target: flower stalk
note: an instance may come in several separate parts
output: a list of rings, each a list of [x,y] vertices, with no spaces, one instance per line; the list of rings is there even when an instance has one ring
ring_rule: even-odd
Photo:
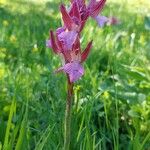
[[[73,83],[69,81],[71,80],[69,78],[67,75],[67,81],[68,79],[67,86],[67,96],[66,107],[65,118],[65,122],[64,131],[65,129],[64,136],[64,150],[69,150],[70,144],[71,139],[70,141],[71,133],[71,121],[72,109],[73,93]]]
[[[64,150],[69,150],[70,146],[71,128],[71,114],[72,110],[73,92],[73,86],[75,82],[81,78],[84,74],[84,68],[82,64],[87,58],[89,54],[92,47],[92,40],[88,42],[86,47],[82,51],[81,46],[81,33],[89,17],[93,19],[98,23],[99,27],[103,27],[106,24],[117,24],[118,20],[115,18],[106,17],[98,14],[102,13],[101,12],[106,2],[106,0],[89,0],[89,2],[87,5],[85,0],[70,0],[71,6],[67,10],[65,6],[66,5],[61,4],[60,6],[60,10],[63,22],[63,24],[61,27],[57,28],[55,32],[51,30],[50,31],[50,36],[48,40],[46,42],[47,47],[52,48],[53,52],[59,56],[61,56],[60,57],[62,61],[62,66],[58,68],[55,72],[55,73],[64,72],[67,76],[67,81],[68,79],[67,86],[67,96],[66,107],[65,118],[64,139]]]

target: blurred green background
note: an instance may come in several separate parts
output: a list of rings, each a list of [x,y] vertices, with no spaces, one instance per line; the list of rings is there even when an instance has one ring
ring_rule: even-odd
[[[91,18],[88,22],[82,34],[82,48],[86,46],[87,42],[93,39],[94,43],[90,56],[84,65],[85,69],[85,74],[80,81],[77,82],[74,89],[74,97],[72,128],[71,150],[150,150],[150,60],[150,0],[108,0],[102,14],[108,16],[115,16],[120,20],[121,24],[114,26],[106,26],[103,28],[99,28],[96,23]],[[53,71],[61,65],[59,58],[49,49],[45,47],[45,42],[49,37],[49,29],[54,30],[61,26],[61,16],[59,10],[59,4],[62,2],[68,5],[70,0],[60,1],[62,0],[39,0],[0,0],[0,149],[9,150],[53,150],[62,149],[63,145],[65,99],[66,97],[66,79],[64,74],[55,75]]]

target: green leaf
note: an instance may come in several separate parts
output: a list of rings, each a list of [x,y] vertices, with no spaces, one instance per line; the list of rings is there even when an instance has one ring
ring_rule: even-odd
[[[0,150],[2,150],[2,143],[0,141]]]
[[[41,137],[37,143],[35,149],[36,150],[43,150],[43,148],[46,143],[48,139],[48,138],[53,130],[55,126],[55,124],[52,128],[51,125],[49,125],[45,131],[41,136]]]
[[[143,80],[146,80],[147,82],[147,78],[145,73],[143,69],[144,68],[136,67],[132,67],[125,65],[121,65],[124,67],[121,69],[124,74],[126,74],[131,77],[137,80],[141,80],[139,81]]]
[[[128,113],[128,115],[134,118],[139,118],[140,117],[138,113],[133,110],[129,110]]]
[[[26,105],[26,109],[23,120],[21,124],[20,132],[19,135],[16,146],[15,150],[27,150],[27,146],[25,142],[27,141],[27,130],[28,118],[27,120],[28,112],[28,107],[27,109],[28,105]]]
[[[14,98],[11,104],[9,116],[8,120],[7,125],[5,136],[3,150],[8,150],[9,144],[9,138],[11,126],[12,123],[11,123],[14,111],[14,110],[16,103],[15,99]]]

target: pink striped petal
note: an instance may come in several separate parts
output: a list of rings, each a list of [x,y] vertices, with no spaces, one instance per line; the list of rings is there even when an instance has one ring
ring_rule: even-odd
[[[60,8],[60,10],[62,14],[62,18],[64,23],[68,30],[71,30],[72,28],[73,25],[74,27],[74,23],[67,11],[64,5],[61,5]]]
[[[85,5],[85,0],[70,0],[71,3],[77,2],[79,6],[81,6]]]
[[[76,17],[79,21],[80,19],[80,14],[78,5],[76,1],[74,2],[73,3],[71,9],[69,13],[71,17]]]
[[[97,1],[95,0],[91,0],[88,7],[90,12],[90,16],[92,17],[96,17],[101,11],[103,8],[105,4],[106,0],[101,0]]]
[[[65,29],[64,27],[59,27],[58,29],[57,27],[56,34],[58,35],[66,30]]]
[[[78,80],[84,73],[84,68],[77,62],[71,62],[73,63],[68,63],[63,67],[65,72],[69,75],[70,81],[70,82],[74,82]]]
[[[67,63],[71,61],[71,56],[70,52],[66,51],[63,51],[63,56],[65,60],[66,64]]]
[[[69,50],[71,50],[73,45],[76,40],[78,34],[76,33],[78,32],[73,31],[69,31],[67,32],[63,32],[58,35],[59,42],[60,41],[62,41],[64,46],[64,49]]]
[[[84,62],[87,58],[92,47],[92,41],[90,41],[84,51],[82,52],[81,57],[81,62]]]
[[[70,82],[74,82],[80,79],[81,75],[82,77],[84,73],[84,68],[81,66],[83,65],[81,65],[77,62],[73,62],[65,64],[63,67],[61,67],[54,72],[57,73],[58,73],[63,71],[69,75]]]
[[[58,47],[55,40],[54,35],[52,31],[50,31],[51,42],[51,46],[54,52],[54,53],[58,53],[59,49],[58,51]]]

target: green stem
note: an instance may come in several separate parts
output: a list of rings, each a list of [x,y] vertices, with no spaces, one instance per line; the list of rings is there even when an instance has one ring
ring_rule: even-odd
[[[72,106],[73,92],[73,83],[71,83],[68,76],[67,75],[68,82],[67,89],[68,87],[67,91],[68,89],[67,94],[66,108],[65,117],[65,129],[64,133],[65,131],[64,136],[64,150],[69,150],[70,144],[70,130],[71,126],[70,128],[71,124],[71,112]]]

